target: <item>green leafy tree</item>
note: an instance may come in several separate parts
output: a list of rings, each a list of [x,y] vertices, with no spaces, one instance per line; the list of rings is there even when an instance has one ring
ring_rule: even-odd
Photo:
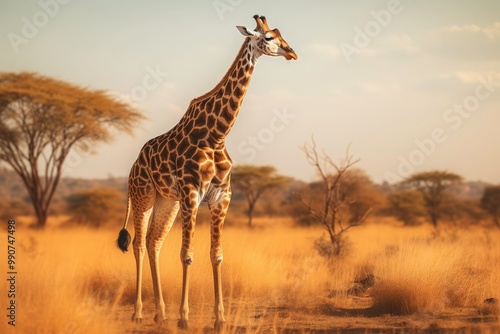
[[[142,116],[128,105],[117,100],[104,91],[88,89],[34,73],[4,73],[0,74],[0,159],[6,162],[21,178],[29,194],[37,219],[39,227],[45,227],[50,205],[60,180],[66,158],[72,149],[77,148],[85,152],[94,147],[97,143],[107,141],[112,137],[112,129],[130,133]]]
[[[491,215],[496,226],[500,229],[500,186],[490,186],[485,188],[480,203],[481,203],[481,207]]]
[[[403,181],[404,184],[418,191],[422,194],[426,210],[431,222],[437,231],[438,224],[446,195],[447,195],[446,190],[462,181],[462,176],[446,171],[435,171],[431,171],[418,173],[412,175]]]
[[[275,167],[271,166],[240,165],[234,167],[232,170],[232,176],[231,181],[234,188],[242,192],[247,200],[248,208],[247,212],[248,216],[248,226],[252,226],[253,213],[257,202],[263,193],[272,189],[284,186],[290,179],[278,173]]]

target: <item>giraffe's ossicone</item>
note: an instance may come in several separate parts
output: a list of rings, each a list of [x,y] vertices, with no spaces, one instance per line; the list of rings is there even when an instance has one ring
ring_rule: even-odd
[[[215,327],[219,328],[225,325],[223,301],[221,287],[221,265],[223,258],[221,243],[221,233],[231,197],[230,180],[231,160],[226,150],[225,139],[234,123],[244,97],[254,68],[260,55],[283,56],[288,60],[297,59],[297,55],[283,38],[278,29],[270,29],[264,16],[254,15],[257,25],[254,31],[241,26],[236,27],[246,38],[230,68],[219,83],[209,92],[192,100],[186,112],[178,123],[169,131],[148,141],[143,147],[131,169],[128,184],[128,197],[127,212],[124,227],[119,233],[118,246],[121,250],[126,251],[130,242],[130,235],[126,229],[129,218],[133,221],[135,232],[133,246],[136,263],[137,276],[135,309],[132,318],[139,323],[142,319],[142,298],[141,294],[143,259],[147,249],[151,268],[156,308],[155,321],[165,321],[165,306],[161,290],[159,264],[159,254],[163,241],[170,229],[179,210],[182,216],[182,243],[180,258],[183,265],[183,283],[180,310],[179,328],[187,328],[189,311],[188,294],[190,267],[193,261],[193,249],[192,244],[198,207],[203,202],[207,202],[211,213],[211,249],[210,253],[213,269],[215,293]]]

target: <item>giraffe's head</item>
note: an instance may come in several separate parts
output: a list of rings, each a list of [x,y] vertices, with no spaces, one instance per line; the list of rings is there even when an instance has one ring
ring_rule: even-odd
[[[237,26],[238,30],[245,36],[250,38],[260,53],[271,56],[283,56],[288,60],[292,59],[297,60],[297,56],[295,52],[288,44],[282,36],[278,29],[269,29],[265,16],[253,15],[258,27],[254,30],[249,30],[243,26]]]

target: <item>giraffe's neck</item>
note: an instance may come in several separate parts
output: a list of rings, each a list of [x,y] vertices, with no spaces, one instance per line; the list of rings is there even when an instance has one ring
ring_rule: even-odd
[[[209,144],[217,146],[223,144],[225,138],[231,129],[235,121],[251,78],[252,73],[260,54],[248,37],[241,47],[239,52],[232,64],[223,78],[211,91],[191,101],[189,108],[185,116],[183,117],[184,121],[195,127],[189,132],[200,130],[200,137],[205,136]],[[209,130],[207,134],[205,130]]]

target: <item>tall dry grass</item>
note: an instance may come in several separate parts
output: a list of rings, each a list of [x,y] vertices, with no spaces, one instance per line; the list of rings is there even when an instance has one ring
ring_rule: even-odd
[[[103,333],[121,332],[133,324],[128,320],[132,314],[135,295],[135,264],[132,252],[123,254],[115,247],[116,231],[75,228],[60,228],[41,231],[18,227],[18,304],[17,333]],[[330,271],[312,249],[313,230],[279,228],[275,230],[264,229],[228,228],[224,234],[224,246],[223,285],[228,319],[245,324],[243,312],[268,307],[278,307],[291,303],[304,306],[311,302],[310,294],[326,294]],[[190,287],[192,320],[202,328],[212,323],[213,293],[212,271],[209,256],[209,228],[200,225],[197,229],[195,241],[195,256]],[[182,269],[179,257],[181,241],[181,230],[175,227],[165,241],[161,255],[162,283],[168,316],[172,321],[177,319],[181,291]],[[149,266],[145,258],[145,279],[143,287],[145,321],[151,321],[155,313]],[[126,322],[116,321],[124,317]]]
[[[101,333],[115,330],[114,326],[105,307],[94,300],[88,290],[82,289],[84,275],[95,270],[96,262],[104,255],[98,244],[91,245],[94,238],[94,232],[80,230],[68,231],[32,231],[23,226],[18,226],[16,237],[16,254],[17,284],[16,289],[17,319],[15,328],[6,325],[3,320],[0,324],[0,333]]]
[[[313,314],[321,312],[323,304],[341,308],[359,307],[356,300],[347,293],[354,280],[367,273],[374,273],[377,281],[371,292],[373,299],[373,309],[380,313],[413,314],[445,312],[455,308],[470,308],[481,312],[484,298],[500,297],[499,283],[500,273],[500,234],[496,231],[459,231],[450,236],[432,238],[432,231],[425,228],[405,228],[383,224],[372,224],[352,230],[350,256],[328,262],[314,251],[314,240],[323,232],[318,228],[294,228],[282,223],[272,227],[253,229],[230,227],[224,231],[223,289],[228,323],[234,329],[246,328],[247,332],[259,332],[279,324],[265,324],[267,309],[284,309]],[[123,254],[115,248],[116,231],[77,228],[36,231],[20,226],[17,233],[18,242],[19,284],[17,333],[112,333],[156,331],[153,319],[155,313],[149,267],[145,258],[144,305],[144,322],[139,326],[129,321],[133,311],[135,276],[135,265],[132,252]],[[212,324],[213,296],[212,272],[209,257],[209,229],[205,226],[198,226],[195,239],[195,256],[192,272],[190,295],[191,318],[194,328],[201,332]],[[179,258],[181,235],[179,228],[175,226],[165,241],[161,256],[162,285],[167,308],[168,332],[175,332],[181,291],[182,269]],[[0,323],[0,332],[4,334],[5,323]]]
[[[446,230],[436,237],[432,230],[426,227],[412,228],[395,228],[385,225],[374,224],[358,231],[353,237],[358,241],[357,260],[371,267],[377,281],[370,293],[373,299],[373,310],[379,313],[402,314],[438,314],[454,309],[471,308],[481,312],[498,312],[493,309],[489,311],[484,306],[484,299],[489,298],[500,298],[500,233],[496,230],[471,229],[461,230]],[[361,239],[367,241],[362,244]]]

